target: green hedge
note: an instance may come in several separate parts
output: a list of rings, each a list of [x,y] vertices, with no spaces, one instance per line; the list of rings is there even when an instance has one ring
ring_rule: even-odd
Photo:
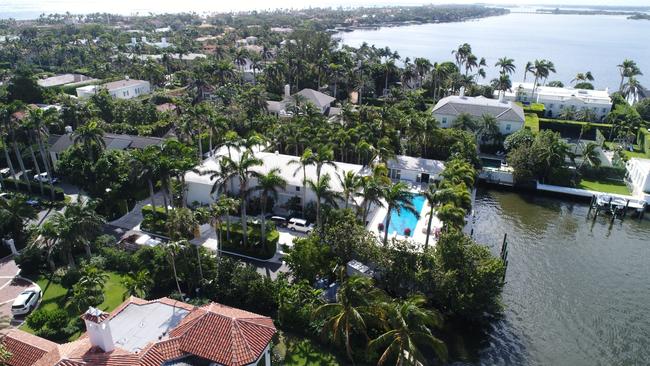
[[[279,239],[279,232],[275,230],[272,224],[268,223],[266,236],[267,236],[266,244],[262,246],[260,235],[261,233],[259,227],[252,225],[248,225],[248,242],[247,246],[242,246],[242,229],[240,225],[231,223],[230,228],[230,241],[226,240],[226,223],[221,224],[223,242],[221,246],[222,250],[264,260],[270,259],[275,255]]]
[[[571,133],[573,138],[577,138],[580,134],[580,131],[583,126],[588,124],[588,122],[580,121],[563,120],[547,118],[539,118],[539,126],[541,130],[549,129],[563,134],[563,138],[565,133]],[[600,130],[604,136],[608,136],[613,125],[602,123],[589,123],[593,128],[583,134],[583,138],[592,140],[596,140],[596,129]]]
[[[143,220],[141,224],[141,228],[146,231],[157,234],[162,235],[167,235],[166,231],[167,231],[166,227],[167,215],[164,208],[165,207],[157,206],[154,212],[152,205],[147,205],[142,208],[141,212],[143,216]]]
[[[623,180],[625,176],[626,172],[626,167],[613,167],[605,166],[597,167],[586,166],[586,165],[581,168],[580,172],[584,178],[591,179],[601,180],[605,179],[612,180]]]
[[[539,132],[540,123],[539,122],[539,118],[537,114],[533,113],[526,113],[525,116],[525,127],[529,129],[531,132],[535,133]]]
[[[524,113],[528,114],[531,113],[536,115],[541,118],[544,117],[545,112],[545,108],[544,104],[538,103],[531,103],[530,105],[523,107],[524,111]]]
[[[637,135],[637,143],[646,156],[650,157],[650,130],[649,132],[647,128],[640,128]]]
[[[5,178],[4,181],[5,189],[13,191],[17,191],[27,193],[29,193],[28,184],[23,180],[17,180],[9,178]],[[54,190],[54,200],[59,201],[63,201],[65,197],[64,192],[61,188],[57,187],[53,187],[49,185],[44,183],[43,185],[44,191],[44,197],[50,199],[52,190]],[[32,194],[40,194],[40,186],[38,183],[30,181],[31,190]],[[18,188],[16,190],[16,183],[18,184]]]

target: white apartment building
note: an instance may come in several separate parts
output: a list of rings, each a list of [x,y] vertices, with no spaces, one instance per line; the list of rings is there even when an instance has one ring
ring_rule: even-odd
[[[626,180],[632,190],[634,195],[646,195],[650,197],[650,159],[632,158],[626,163],[627,174],[626,175]]]
[[[543,86],[538,86],[533,97],[533,83],[515,83],[510,91],[506,92],[504,98],[506,100],[527,103],[539,103],[545,105],[545,115],[548,117],[556,117],[561,113],[563,109],[573,107],[577,110],[590,109],[594,112],[598,119],[601,120],[610,112],[612,105],[612,101],[607,90],[593,90],[566,88]],[[495,97],[499,92],[495,91]]]
[[[76,90],[78,98],[88,98],[96,93],[103,88],[107,90],[112,97],[120,99],[131,99],[144,94],[149,94],[151,90],[149,81],[129,79],[129,78],[100,85],[90,85],[77,88]]]

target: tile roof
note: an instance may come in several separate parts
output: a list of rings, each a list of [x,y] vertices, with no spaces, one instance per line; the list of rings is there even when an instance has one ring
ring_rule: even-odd
[[[438,101],[433,110],[433,114],[440,114],[456,116],[462,113],[468,114],[474,117],[480,117],[485,114],[493,115],[499,121],[525,122],[525,116],[522,107],[512,102],[501,102],[498,100],[481,97],[471,97],[449,96]]]
[[[271,340],[276,331],[271,319],[260,315],[214,303],[196,310],[189,316],[187,320],[172,331],[169,335],[179,339],[181,349],[186,352],[225,365],[246,365],[257,360]],[[203,339],[208,333],[216,336],[212,342],[197,342],[196,339]]]
[[[185,310],[189,312],[174,329],[169,332],[168,336],[150,343],[139,352],[129,352],[117,346],[112,352],[104,352],[91,344],[87,334],[74,341],[60,345],[19,330],[11,330],[3,341],[13,357],[6,363],[10,366],[159,366],[168,361],[193,355],[226,366],[236,366],[249,364],[257,360],[263,353],[276,331],[271,319],[260,315],[214,303],[200,308],[173,299],[163,298],[149,301],[131,297],[106,317],[113,320],[130,305],[139,305],[164,304]]]
[[[142,136],[115,134],[108,133],[104,135],[104,140],[108,149],[117,149],[122,150],[128,148],[144,148],[151,145],[158,145],[163,143],[164,139],[155,137]],[[74,144],[74,141],[71,134],[64,134],[57,139],[55,143],[50,147],[49,152],[61,153]]]
[[[58,345],[55,343],[34,335],[15,329],[9,331],[2,341],[7,349],[12,353],[11,357],[5,362],[10,366],[32,366],[40,359],[47,354],[57,349]]]

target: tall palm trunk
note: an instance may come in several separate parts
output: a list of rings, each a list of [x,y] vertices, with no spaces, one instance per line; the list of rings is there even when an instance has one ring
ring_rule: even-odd
[[[182,294],[178,278],[177,273],[175,262],[175,258],[173,254],[170,254],[171,259],[171,263],[174,277],[177,288],[179,294]]]
[[[155,196],[154,188],[153,183],[151,179],[147,179],[148,186],[150,195],[151,204],[154,212],[156,212],[156,204],[154,196]]]
[[[12,176],[12,178],[14,181],[15,188],[18,190],[19,188],[18,180],[16,178],[16,173],[12,162],[9,153],[9,149],[7,143],[2,138],[3,152],[4,150],[5,160],[6,160]]]
[[[36,159],[33,148],[30,144],[29,149],[30,155],[32,160],[34,164],[35,169],[39,177],[38,182],[40,190],[40,192],[42,196],[44,195],[44,191],[43,184],[40,178],[41,172],[40,166],[39,165]]]
[[[390,224],[391,218],[391,214],[392,206],[389,205],[388,208],[385,225],[384,232],[384,246],[387,246],[388,242],[388,229]]]
[[[319,231],[322,231],[321,206],[321,201],[320,197],[317,197],[316,204],[316,219],[317,227]]]
[[[247,221],[245,192],[247,187],[245,182],[242,182],[240,185],[241,205],[240,203],[241,210],[241,214],[242,236],[242,244],[246,247],[248,240]]]
[[[41,136],[37,131],[37,140],[41,156],[44,163],[45,169],[47,173],[50,187],[51,187],[50,192],[50,196],[52,200],[54,199],[53,178],[53,171],[52,167],[50,163],[49,156],[44,145]]]
[[[30,180],[26,171],[23,159],[21,154],[18,148],[17,144],[14,139],[14,141],[12,141],[12,148],[13,146],[14,153],[17,159],[22,173],[21,175],[24,179],[27,185],[28,191],[30,194],[32,193]]]
[[[266,246],[266,220],[265,218],[266,214],[267,194],[266,192],[262,192],[261,203],[261,228],[262,244]]]
[[[304,164],[302,168],[303,172],[303,178],[302,185],[303,183],[302,192],[302,212],[303,216],[305,214],[306,202],[306,188],[307,190],[306,183],[306,168]]]
[[[203,274],[201,257],[200,252],[200,246],[198,245],[196,245],[196,252],[197,256],[199,273],[200,283],[202,284],[204,279]]]
[[[428,222],[427,227],[427,231],[426,235],[425,244],[424,250],[426,251],[428,248],[429,240],[431,229],[433,216],[434,212],[434,208],[432,204],[430,209]]]

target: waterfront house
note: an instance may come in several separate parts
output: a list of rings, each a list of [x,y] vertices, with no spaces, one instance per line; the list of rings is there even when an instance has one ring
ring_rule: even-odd
[[[118,150],[141,149],[153,145],[160,145],[164,142],[163,138],[140,136],[106,133],[103,137],[103,139],[107,150]],[[59,137],[51,146],[49,150],[53,164],[55,165],[61,153],[66,150],[74,144],[71,128],[67,127],[67,133]]]
[[[491,115],[496,119],[498,124],[500,133],[504,135],[510,134],[522,128],[525,122],[525,116],[522,107],[511,101],[499,100],[486,98],[482,96],[474,97],[465,96],[462,89],[460,96],[449,96],[442,99],[436,104],[432,112],[442,128],[447,128],[451,127],[458,116],[462,114],[467,114],[477,119],[481,118],[484,115]]]
[[[389,170],[389,175],[391,179],[404,181],[412,183],[425,184],[440,180],[439,175],[444,169],[444,162],[442,161],[399,155],[387,162],[387,167]]]
[[[539,103],[544,105],[545,109],[545,116],[553,118],[561,114],[562,110],[566,108],[574,108],[578,111],[585,109],[591,109],[600,121],[611,111],[612,103],[608,90],[592,90],[558,87],[538,86],[533,96],[533,83],[516,83],[510,91],[505,92],[504,99],[510,101],[521,102],[525,104],[532,103]],[[496,96],[499,91],[495,91]]]
[[[278,174],[287,181],[286,188],[278,190],[278,198],[276,204],[279,208],[286,204],[292,199],[302,201],[304,195],[305,202],[312,202],[316,201],[316,195],[309,189],[303,186],[303,173],[300,165],[291,163],[300,159],[295,156],[264,151],[259,145],[252,149],[255,156],[263,161],[261,165],[252,169],[258,173],[265,174],[275,168],[279,169]],[[220,171],[220,157],[229,155],[227,147],[222,147],[216,151],[215,156],[205,159],[200,165],[185,173],[185,178],[188,202],[197,202],[203,204],[210,204],[214,202],[218,195],[211,192],[215,180],[211,178],[209,174],[200,174],[209,171]],[[387,162],[387,166],[390,170],[393,180],[402,181],[413,184],[421,183],[425,184],[437,179],[439,174],[444,168],[443,162],[428,159],[416,158],[405,156],[397,156]],[[341,194],[343,190],[338,178],[350,171],[361,176],[369,174],[368,166],[339,162],[335,162],[334,166],[328,165],[322,165],[321,176],[329,174],[331,178],[330,189]],[[305,170],[307,179],[314,181],[318,178],[315,165],[308,165]],[[231,183],[224,186],[235,195],[239,193],[238,182]],[[233,160],[238,161],[242,152],[232,148],[230,154]],[[252,177],[249,183],[249,188],[256,187],[256,179]]]
[[[122,80],[107,83],[100,85],[90,85],[76,88],[77,96],[80,98],[88,98],[103,89],[107,90],[112,97],[120,99],[131,99],[142,95],[149,94],[151,90],[149,81],[131,79],[127,78]]]
[[[632,192],[635,196],[646,196],[650,197],[650,159],[636,158],[630,158],[626,164],[626,169],[627,171],[625,179]]]
[[[87,331],[76,340],[65,344],[58,344],[19,329],[9,330],[1,341],[11,355],[5,363],[9,366],[84,366],[113,365],[134,366],[215,365],[234,366],[255,365],[271,366],[270,343],[276,331],[271,318],[216,303],[199,307],[168,298],[163,298],[149,301],[134,297],[130,297],[110,314],[91,307],[81,316]]]

